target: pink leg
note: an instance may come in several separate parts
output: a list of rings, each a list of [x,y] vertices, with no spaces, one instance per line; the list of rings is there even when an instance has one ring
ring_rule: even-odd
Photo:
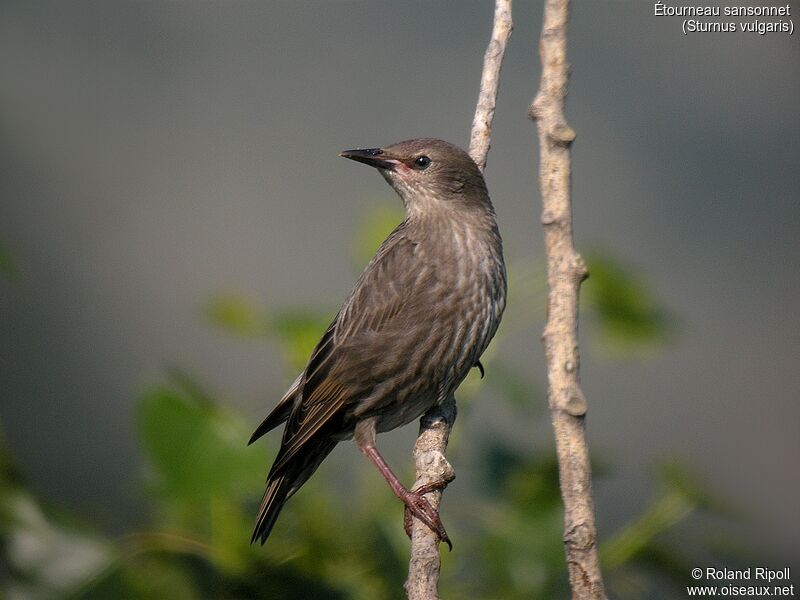
[[[451,543],[437,511],[430,504],[423,495],[446,486],[445,482],[423,485],[417,490],[409,490],[404,487],[388,465],[376,447],[374,423],[370,421],[361,421],[356,429],[355,439],[359,448],[374,464],[387,482],[394,493],[405,504],[406,510],[404,521],[406,532],[410,534],[410,512],[437,534],[440,540],[448,544],[449,549],[453,548]]]

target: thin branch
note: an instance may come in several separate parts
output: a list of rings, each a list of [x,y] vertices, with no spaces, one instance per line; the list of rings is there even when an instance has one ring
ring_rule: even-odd
[[[492,35],[485,54],[479,96],[472,127],[469,153],[480,169],[484,170],[490,145],[491,129],[498,91],[500,71],[505,48],[513,27],[511,17],[512,0],[496,0]],[[456,416],[455,398],[451,396],[441,405],[430,410],[420,421],[420,432],[414,448],[416,475],[415,488],[437,481],[449,482],[456,476],[445,456],[449,436]],[[411,547],[408,578],[405,587],[409,600],[438,600],[438,584],[440,569],[439,542],[437,535],[417,519],[412,517],[411,530]],[[443,491],[434,491],[426,496],[433,507],[438,510]]]
[[[506,45],[513,29],[512,14],[512,0],[496,0],[493,27],[491,39],[484,56],[484,60],[479,97],[472,125],[469,153],[482,172],[485,168],[490,145],[492,119],[494,115],[501,68]]]
[[[564,100],[567,92],[568,66],[566,55],[569,0],[546,0],[540,48],[542,71],[539,91],[529,110],[529,115],[537,124],[540,149],[539,175],[543,206],[541,219],[544,229],[549,289],[548,302],[548,318],[543,335],[548,373],[548,399],[555,435],[565,522],[564,544],[573,600],[606,600],[598,559],[589,456],[585,433],[585,417],[587,402],[579,384],[579,353],[577,336],[579,287],[588,274],[584,262],[573,246],[570,188],[571,177],[570,146],[576,136],[564,117]]]
[[[441,482],[450,483],[455,477],[454,470],[445,457],[445,453],[449,437],[456,415],[455,397],[450,396],[443,404],[428,411],[420,420],[420,432],[413,450],[417,477],[414,488],[432,483]],[[413,518],[411,528],[411,548],[408,578],[405,585],[408,600],[438,600],[438,584],[440,568],[439,543],[438,535],[416,518]],[[438,511],[443,491],[438,490],[427,494],[426,498],[434,509]]]

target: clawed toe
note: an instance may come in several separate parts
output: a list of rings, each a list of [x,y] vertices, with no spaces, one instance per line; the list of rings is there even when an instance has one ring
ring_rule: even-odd
[[[439,540],[447,543],[452,551],[452,545],[442,523],[438,513],[423,496],[435,490],[443,489],[452,478],[436,481],[421,486],[413,490],[407,490],[392,471],[378,451],[374,441],[375,432],[374,424],[367,420],[357,424],[355,437],[361,451],[373,462],[385,479],[397,497],[401,499],[405,505],[404,526],[406,532],[411,538],[412,520],[412,515],[416,517],[437,534]],[[359,427],[363,428],[359,434]]]
[[[445,482],[438,481],[420,486],[412,490],[408,491],[403,500],[405,505],[404,520],[404,528],[408,536],[411,537],[412,515],[416,517],[437,534],[439,540],[446,543],[451,551],[452,549],[452,544],[443,525],[437,510],[433,508],[424,495],[433,491],[442,489],[446,486]]]
[[[411,492],[423,496],[431,492],[436,491],[443,490],[447,487],[448,483],[443,480],[437,480],[429,483],[424,484],[412,489]]]

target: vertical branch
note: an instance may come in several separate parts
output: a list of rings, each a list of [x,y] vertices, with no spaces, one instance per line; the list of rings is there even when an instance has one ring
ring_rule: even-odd
[[[511,16],[512,0],[496,0],[492,35],[485,54],[478,101],[472,126],[469,153],[482,172],[484,170],[490,145],[491,129],[499,84],[499,76],[506,45],[513,27]],[[413,451],[416,471],[415,489],[436,481],[448,483],[455,477],[454,470],[444,457],[449,437],[456,415],[455,397],[451,396],[440,406],[432,408],[420,421],[420,432]],[[437,535],[417,519],[412,517],[411,530],[411,547],[408,578],[405,585],[408,600],[438,600],[438,583],[440,570],[439,541]],[[438,510],[443,491],[436,490],[426,496],[432,507]]]
[[[579,353],[577,336],[579,287],[588,274],[584,262],[573,246],[570,188],[571,179],[570,150],[575,134],[565,120],[564,108],[569,68],[566,57],[566,35],[570,0],[546,0],[540,48],[542,71],[539,91],[529,110],[529,115],[537,124],[540,152],[539,175],[543,206],[541,219],[544,229],[549,290],[548,301],[548,319],[543,333],[548,375],[548,400],[555,434],[565,521],[564,543],[573,600],[606,599],[598,559],[589,456],[585,433],[585,415],[588,405],[579,385]]]
[[[450,396],[443,404],[428,411],[420,420],[420,432],[413,450],[416,473],[415,488],[432,483],[441,482],[448,483],[455,478],[454,470],[445,457],[445,453],[450,434],[456,415],[455,397]],[[438,600],[438,584],[440,569],[439,542],[438,535],[416,518],[412,517],[411,534],[411,548],[408,579],[405,584],[408,600]],[[434,490],[425,496],[434,510],[438,511],[442,495],[442,490]]]
[[[512,0],[496,0],[492,35],[485,54],[478,101],[472,124],[469,153],[482,172],[484,171],[490,144],[492,119],[494,115],[501,68],[505,49],[513,29],[512,14]]]

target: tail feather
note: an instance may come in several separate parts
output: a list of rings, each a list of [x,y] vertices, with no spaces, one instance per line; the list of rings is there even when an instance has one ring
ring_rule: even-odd
[[[335,446],[337,442],[330,440],[322,440],[301,452],[296,457],[268,479],[267,484],[251,539],[251,544],[258,540],[263,545],[266,541],[285,503],[310,477]]]
[[[273,480],[269,481],[263,497],[255,527],[251,539],[251,544],[258,540],[263,545],[266,541],[275,523],[280,512],[290,495],[288,492],[291,483],[286,476],[279,476]]]

